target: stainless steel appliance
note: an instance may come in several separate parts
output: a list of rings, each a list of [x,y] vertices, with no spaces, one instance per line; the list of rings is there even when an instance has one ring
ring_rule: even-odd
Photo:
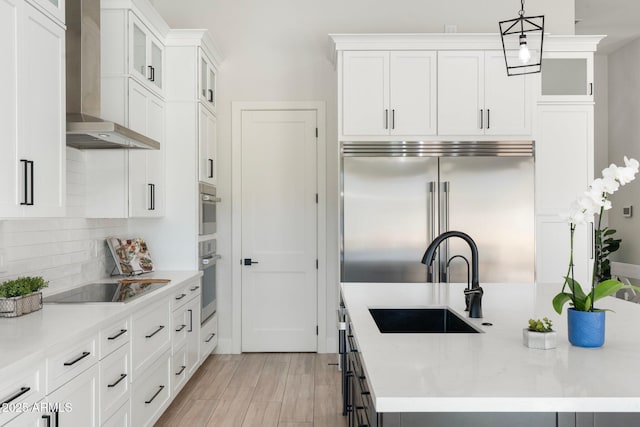
[[[216,254],[216,239],[199,242],[199,269],[203,272],[202,283],[201,304],[202,308],[201,315],[201,323],[205,323],[217,310],[217,300],[216,261],[222,257]]]
[[[216,223],[217,211],[217,204],[222,200],[216,196],[216,187],[201,182],[199,186],[200,191],[199,200],[199,235],[207,235],[214,234],[217,229]]]
[[[45,303],[73,303],[104,302],[127,303],[140,296],[160,288],[167,283],[165,280],[156,282],[151,279],[148,279],[137,282],[117,283],[92,283],[73,289],[49,296],[43,299]]]
[[[479,249],[480,282],[532,282],[534,278],[534,145],[532,141],[509,142],[344,142],[341,146],[341,281],[346,282],[468,282],[468,268],[461,258],[452,258],[458,254],[469,257],[469,248],[461,239],[454,239],[442,244],[431,272],[420,262],[425,250],[435,237],[448,230],[462,231],[473,237]]]

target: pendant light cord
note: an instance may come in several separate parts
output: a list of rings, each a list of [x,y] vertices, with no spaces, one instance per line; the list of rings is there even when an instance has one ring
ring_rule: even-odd
[[[521,8],[519,12],[519,14],[521,17],[524,16],[524,0],[521,0]]]

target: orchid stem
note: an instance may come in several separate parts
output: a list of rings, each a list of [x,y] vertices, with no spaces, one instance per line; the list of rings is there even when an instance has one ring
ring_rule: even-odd
[[[596,283],[597,279],[596,277],[599,269],[601,257],[601,252],[602,242],[598,243],[597,237],[600,233],[602,223],[602,219],[604,212],[604,206],[601,206],[598,218],[598,223],[593,235],[594,243],[594,261],[592,278],[591,299],[591,305],[588,311],[593,311],[594,307],[594,296]]]

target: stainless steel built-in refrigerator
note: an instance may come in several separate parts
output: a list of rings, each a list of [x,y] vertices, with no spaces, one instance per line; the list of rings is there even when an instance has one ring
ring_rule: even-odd
[[[534,170],[533,142],[496,142],[440,143],[428,142],[341,143],[341,282],[467,282],[467,266],[461,254],[470,261],[469,247],[460,239],[449,239],[441,248],[431,271],[420,262],[427,246],[435,237],[445,231],[454,230],[465,232],[476,241],[479,251],[479,282],[534,282]]]

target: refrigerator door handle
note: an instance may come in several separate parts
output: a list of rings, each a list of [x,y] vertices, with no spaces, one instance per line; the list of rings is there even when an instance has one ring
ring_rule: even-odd
[[[438,233],[441,234],[449,230],[449,205],[450,181],[445,181],[440,183],[439,214],[439,228]],[[439,275],[439,281],[442,283],[448,283],[447,265],[446,265],[449,258],[449,241],[444,241],[440,246],[438,257]]]
[[[427,245],[428,245],[435,239],[436,235],[435,221],[436,215],[436,194],[437,190],[435,181],[431,181],[427,183]],[[427,282],[434,282],[434,265],[432,264],[427,267]]]

